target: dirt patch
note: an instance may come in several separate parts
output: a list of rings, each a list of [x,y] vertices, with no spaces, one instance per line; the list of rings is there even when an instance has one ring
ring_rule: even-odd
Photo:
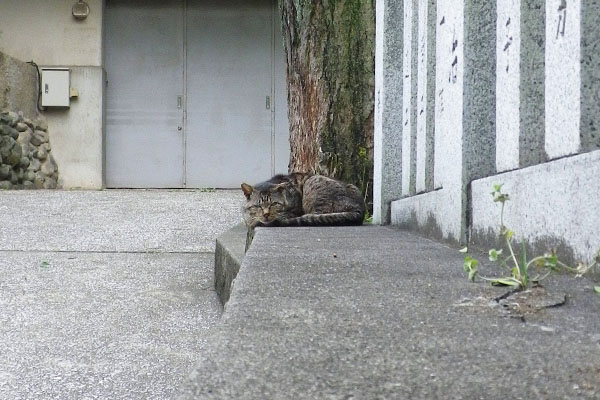
[[[511,290],[499,296],[495,293],[488,293],[472,298],[465,298],[456,303],[454,307],[462,307],[475,310],[488,311],[493,311],[505,316],[509,316],[524,319],[526,315],[531,315],[552,307],[558,307],[565,304],[567,300],[567,295],[563,292],[552,292],[547,290],[541,286],[537,286],[524,291],[517,291]]]

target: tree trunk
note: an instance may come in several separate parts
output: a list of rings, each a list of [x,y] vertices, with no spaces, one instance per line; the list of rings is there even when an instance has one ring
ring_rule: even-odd
[[[287,58],[287,79],[291,152],[289,167],[289,172],[308,172],[319,173],[354,183],[366,194],[372,192],[372,173],[374,94],[374,57],[375,21],[373,0],[280,0],[280,5],[285,49]]]

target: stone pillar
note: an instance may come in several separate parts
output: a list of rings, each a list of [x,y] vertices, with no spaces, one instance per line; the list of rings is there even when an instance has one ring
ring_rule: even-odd
[[[463,188],[468,191],[468,186],[472,180],[492,175],[496,173],[496,48],[497,38],[496,31],[497,9],[495,0],[466,0],[465,5],[465,63],[463,125],[464,132],[463,145]]]
[[[413,27],[415,23],[414,16],[415,0],[405,0],[404,3],[403,56],[403,97],[402,120],[402,196],[408,196],[415,193],[412,189],[412,178],[414,171],[412,167],[412,148],[414,144],[412,137],[413,126],[415,125],[413,109],[413,97],[412,84],[417,78],[413,73],[414,48],[413,43]]]
[[[519,147],[519,168],[540,164],[546,160],[546,154],[544,149],[545,109],[545,92],[544,88],[545,76],[545,0],[521,0],[520,15],[520,44],[520,120]]]
[[[549,158],[553,159],[577,153],[580,147],[580,129],[581,107],[580,97],[581,79],[581,0],[546,0],[545,94],[545,149]]]
[[[390,223],[390,202],[401,197],[402,181],[401,171],[402,149],[401,145],[402,123],[402,57],[403,1],[377,0],[376,5],[376,62],[375,93],[374,163],[373,218],[374,223]]]
[[[433,160],[434,152],[433,148],[434,142],[435,81],[435,43],[436,21],[436,0],[419,0],[418,19],[418,65],[417,82],[416,149],[416,192],[420,193],[433,190],[433,175],[434,167]]]
[[[425,55],[423,48],[431,44],[425,34],[424,20],[433,21],[430,9],[434,2],[418,1],[418,13],[414,11],[415,3],[405,6],[405,22],[404,41],[418,42],[417,50],[410,55],[406,48],[403,59],[405,64],[404,89],[412,82],[422,80],[417,86],[417,98],[404,96],[403,118],[403,194],[411,196],[392,202],[392,223],[402,227],[421,231],[429,236],[454,242],[465,242],[467,238],[470,201],[468,197],[470,180],[495,174],[495,140],[496,2],[485,0],[468,0],[463,2],[437,2],[435,14],[435,54]],[[420,116],[426,111],[424,104],[432,105],[435,100],[434,122],[433,165],[427,166],[427,145],[427,117]],[[435,99],[430,100],[431,86],[426,89],[430,81],[426,58],[435,56]],[[424,187],[426,192],[415,196],[405,179],[414,177],[406,168],[419,170],[416,179],[419,193]],[[420,58],[417,76],[405,65],[413,61],[413,57]],[[406,137],[410,123],[416,127],[415,140]],[[415,150],[417,155],[415,165],[405,153],[409,150]],[[409,113],[414,101],[415,106],[415,118]],[[429,184],[423,179],[428,170],[430,178]],[[414,30],[407,27],[419,25],[423,28]]]
[[[600,36],[600,1],[596,0],[583,0],[581,7],[581,51],[581,106],[580,139],[582,151],[588,151],[600,149]]]
[[[497,32],[496,49],[496,108],[496,168],[498,172],[516,169],[519,167],[519,141],[520,119],[520,94],[519,90],[520,78],[520,51],[521,45],[520,30],[521,0],[510,0],[508,1],[498,1],[497,6],[497,13],[496,28]]]
[[[433,140],[433,152],[428,152],[434,161],[429,178],[429,191],[392,202],[391,219],[392,223],[401,227],[420,231],[432,237],[456,242],[461,241],[464,231],[464,213],[466,200],[463,196],[463,122],[464,28],[464,2],[430,2],[420,1],[417,17],[413,17],[417,26],[418,15],[431,17],[430,7],[435,9],[433,28],[428,29],[428,35],[435,30],[435,36],[428,39],[429,48],[433,47],[431,41],[435,39],[435,51],[427,54],[428,61],[421,61],[421,65],[432,65],[435,57],[435,71],[430,78],[428,73],[412,79],[430,82],[435,78],[435,88],[434,99],[427,99],[427,104],[432,106],[430,117],[434,123],[434,127],[430,127]],[[417,97],[418,115],[426,98],[422,91]],[[417,150],[417,160],[423,160],[423,150]],[[418,117],[412,124],[418,125],[417,132],[422,129]],[[418,72],[425,72],[422,66]],[[421,161],[417,161],[417,165],[423,165]],[[421,44],[426,43],[422,37]],[[431,95],[432,86],[428,88]]]
[[[462,173],[463,89],[464,55],[464,5],[463,1],[457,2],[437,1],[436,60],[436,102],[435,106],[434,183],[435,189],[449,189],[460,186]]]

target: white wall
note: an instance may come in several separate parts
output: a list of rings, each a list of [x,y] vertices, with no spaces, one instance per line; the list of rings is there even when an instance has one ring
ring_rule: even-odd
[[[86,0],[90,8],[90,14],[86,20],[78,21],[73,18],[71,10],[77,0],[2,0],[0,8],[0,51],[8,54],[23,61],[33,60],[40,65],[73,66],[102,66],[102,20],[103,0]]]
[[[49,133],[55,159],[59,168],[59,183],[64,188],[75,188],[98,189],[103,187],[103,143],[102,105],[104,81],[103,77],[102,40],[103,0],[86,0],[90,8],[90,13],[87,19],[79,21],[72,16],[72,10],[75,0],[3,0],[0,9],[0,51],[24,61],[34,60],[39,66],[58,66],[72,68],[71,86],[79,91],[79,97],[71,101],[71,109],[49,109],[43,113],[48,122]]]
[[[102,113],[104,98],[104,70],[100,67],[71,67],[71,85],[80,91],[80,97],[71,100],[71,107],[67,109],[50,109],[44,113],[48,121],[53,154],[59,167],[59,186],[66,188],[99,189],[103,184],[103,122]]]

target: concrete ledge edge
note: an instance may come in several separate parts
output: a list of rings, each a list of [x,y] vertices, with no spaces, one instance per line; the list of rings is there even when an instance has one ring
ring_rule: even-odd
[[[233,283],[238,273],[245,255],[245,246],[247,229],[244,223],[240,223],[221,235],[216,239],[215,256],[215,288],[222,305],[225,305],[229,299],[231,292]]]

